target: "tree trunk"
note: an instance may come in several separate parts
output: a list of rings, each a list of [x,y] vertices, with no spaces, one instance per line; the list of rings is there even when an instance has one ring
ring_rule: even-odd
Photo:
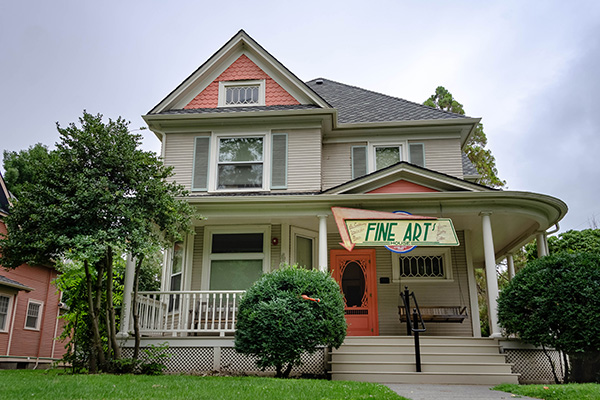
[[[283,378],[289,378],[289,376],[292,370],[293,364],[289,362],[286,368],[283,372]]]
[[[113,351],[114,359],[121,359],[121,350],[117,341],[116,330],[116,320],[113,299],[113,285],[114,287],[113,278],[113,254],[112,247],[108,246],[107,249],[106,259],[107,279],[107,308],[109,319],[107,329],[109,336],[109,340]]]
[[[92,326],[92,348],[90,354],[90,373],[98,373],[98,365],[103,366],[105,362],[104,353],[103,354],[101,339],[99,329],[99,319],[98,314],[99,304],[97,308],[94,298],[94,295],[92,287],[92,278],[88,261],[85,259],[84,264],[87,287],[87,293],[89,310],[89,314]],[[98,271],[97,287],[98,285],[98,281],[101,281],[100,271]]]
[[[142,254],[137,261],[135,265],[134,280],[134,286],[133,284],[134,292],[132,298],[132,307],[134,327],[134,351],[133,358],[138,359],[139,355],[139,351],[141,338],[139,324],[139,319],[137,298],[139,285],[139,274],[141,269],[141,265],[144,257]]]

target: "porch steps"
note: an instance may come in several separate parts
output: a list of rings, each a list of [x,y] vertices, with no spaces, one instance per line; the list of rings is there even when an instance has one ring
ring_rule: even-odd
[[[331,354],[330,368],[332,380],[348,380],[385,383],[423,383],[458,384],[481,384],[518,383],[518,375],[511,372],[511,365],[506,363],[504,355],[500,353],[498,342],[494,339],[484,338],[430,337],[421,337],[421,356],[422,372],[416,373],[413,337],[379,337],[347,337],[343,345]]]

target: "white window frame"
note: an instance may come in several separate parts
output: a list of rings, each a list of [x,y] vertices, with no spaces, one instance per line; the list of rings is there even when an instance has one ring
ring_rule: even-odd
[[[3,292],[0,292],[0,297],[4,297],[8,298],[7,313],[5,321],[5,325],[4,327],[0,327],[0,333],[4,333],[9,332],[9,328],[11,324],[12,311],[14,295]]]
[[[39,331],[43,313],[44,303],[44,302],[38,300],[30,299],[29,298],[25,314],[24,329],[29,330]],[[39,311],[37,316],[36,325],[35,327],[31,327],[27,326],[27,322],[29,309],[31,303],[40,305],[39,306]]]
[[[313,244],[312,249],[312,256],[313,264],[312,269],[318,269],[318,232],[299,227],[293,226],[292,225],[291,230],[290,258],[291,264],[297,264],[296,249],[296,238],[301,237],[311,239]]]
[[[264,274],[270,272],[271,234],[271,225],[254,225],[250,226],[205,226],[204,233],[203,261],[201,290],[209,290],[210,286],[211,264],[213,260],[232,260],[241,258],[247,260],[262,260],[262,269]],[[241,233],[248,233],[263,234],[263,253],[234,253],[212,254],[212,242],[214,234],[238,234]]]
[[[393,142],[368,142],[368,173],[371,173],[377,171],[376,166],[376,148],[383,147],[400,147],[400,161],[404,161],[408,160],[408,145],[407,141],[397,141]]]
[[[271,170],[271,133],[262,131],[258,132],[247,132],[213,133],[211,139],[210,148],[215,150],[209,153],[209,180],[208,184],[209,188],[209,192],[248,192],[265,191],[269,190]],[[235,188],[217,189],[218,177],[219,153],[219,145],[221,139],[234,138],[262,138],[263,142],[263,159],[262,163],[263,167],[262,186],[257,188]]]
[[[425,247],[423,248],[417,248],[407,253],[398,253],[390,252],[392,257],[392,279],[394,283],[405,282],[425,282],[429,283],[434,282],[453,282],[451,249],[448,247]],[[400,264],[399,259],[403,256],[409,257],[412,256],[443,256],[444,272],[444,277],[437,278],[435,277],[401,277],[400,272]]]
[[[264,79],[260,80],[250,80],[228,81],[219,81],[218,106],[221,107],[240,107],[263,106],[265,105],[265,80]],[[234,87],[240,87],[243,86],[258,86],[258,102],[251,104],[226,104],[226,94],[227,88]]]

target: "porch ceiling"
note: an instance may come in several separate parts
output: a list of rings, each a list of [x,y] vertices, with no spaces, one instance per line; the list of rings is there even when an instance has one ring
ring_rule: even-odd
[[[532,240],[537,232],[546,230],[561,220],[567,212],[567,204],[556,198],[545,195],[527,192],[499,191],[495,192],[458,192],[391,194],[298,195],[223,196],[200,196],[187,199],[197,207],[205,219],[197,222],[198,225],[243,225],[271,223],[275,224],[286,223],[318,231],[318,215],[328,215],[328,233],[338,232],[330,208],[334,206],[385,211],[407,211],[413,214],[447,218],[451,218],[456,229],[466,231],[473,261],[476,267],[483,265],[484,259],[483,248],[481,212],[491,212],[491,218],[495,250],[497,259],[504,257],[507,253]]]

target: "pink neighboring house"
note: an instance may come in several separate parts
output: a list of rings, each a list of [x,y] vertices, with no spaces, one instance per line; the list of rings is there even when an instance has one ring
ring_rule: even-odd
[[[54,339],[62,333],[64,322],[58,318],[62,310],[61,295],[54,284],[54,280],[57,276],[57,272],[53,267],[43,266],[32,266],[24,264],[13,270],[0,268],[0,369],[48,368],[53,361],[61,358],[65,352],[64,343]],[[6,187],[3,179],[0,174],[0,234],[7,234],[7,229],[4,220],[8,213],[11,197]]]

